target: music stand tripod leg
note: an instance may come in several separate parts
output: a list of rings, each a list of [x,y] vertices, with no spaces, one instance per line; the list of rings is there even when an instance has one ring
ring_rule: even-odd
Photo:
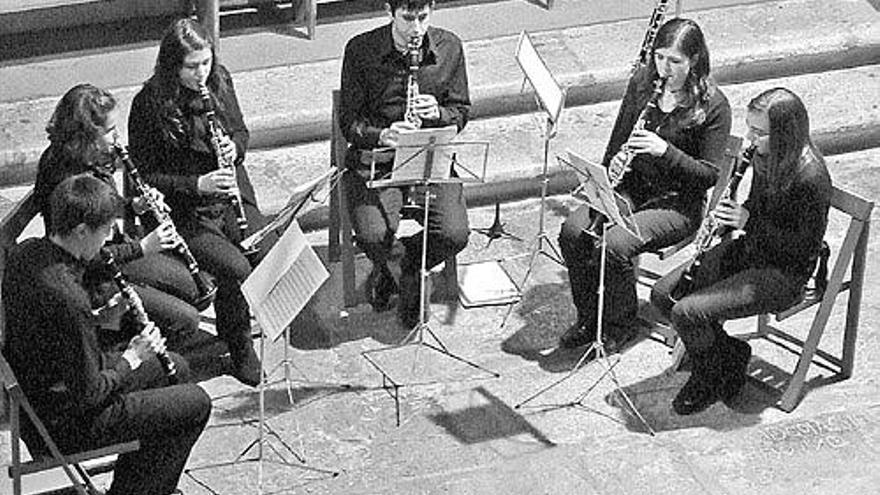
[[[532,273],[538,254],[542,254],[559,265],[565,265],[564,259],[552,242],[545,229],[545,215],[549,181],[549,161],[550,141],[553,136],[553,121],[547,117],[544,135],[541,195],[539,208],[538,231],[531,243],[531,253],[527,269],[519,287],[524,288]],[[512,312],[513,303],[507,309],[500,325],[503,328]],[[545,251],[545,242],[549,249]]]
[[[545,404],[539,407],[554,409],[577,406],[585,408],[584,401],[587,397],[605,377],[610,377],[615,387],[615,392],[622,396],[629,410],[639,421],[650,435],[654,436],[655,432],[638,410],[630,398],[623,389],[613,369],[620,363],[620,358],[613,363],[609,363],[609,357],[605,349],[603,335],[603,319],[606,263],[607,259],[606,222],[601,220],[598,225],[600,231],[597,236],[600,240],[600,254],[597,311],[597,334],[595,342],[584,352],[578,362],[568,374],[535,393],[515,406],[516,409],[531,401],[570,378],[586,366],[581,366],[594,351],[596,359],[606,369],[588,388],[572,401],[554,404]]]

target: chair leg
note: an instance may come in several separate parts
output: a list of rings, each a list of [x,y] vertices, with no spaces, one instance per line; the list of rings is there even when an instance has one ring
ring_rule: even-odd
[[[347,200],[344,189],[343,182],[340,180],[337,186],[339,190],[338,205],[339,225],[341,241],[340,246],[340,253],[342,268],[343,299],[344,307],[352,307],[357,305],[354,251],[351,220],[347,205]]]
[[[21,457],[20,440],[19,417],[19,403],[11,399],[10,407],[11,443],[12,469],[13,495],[21,495],[22,491],[21,474]]]
[[[865,222],[855,249],[851,268],[850,281],[843,346],[841,373],[845,378],[851,377],[853,372],[856,340],[858,330],[865,269],[867,247],[870,223]]]

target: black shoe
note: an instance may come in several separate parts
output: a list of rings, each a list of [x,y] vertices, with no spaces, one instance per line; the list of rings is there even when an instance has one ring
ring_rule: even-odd
[[[393,294],[400,292],[398,286],[390,272],[386,269],[377,269],[374,267],[369,276],[367,282],[367,298],[374,311],[379,312],[383,312],[388,310],[392,307],[391,300]]]
[[[720,393],[721,398],[725,401],[729,401],[735,398],[739,394],[747,379],[747,370],[751,355],[751,349],[749,343],[728,336],[725,355],[723,382],[721,386]]]
[[[242,349],[234,350],[229,350],[232,357],[232,376],[242,383],[252,387],[256,387],[260,384],[262,377],[262,365],[251,344],[247,342]]]
[[[583,321],[579,320],[565,331],[559,339],[559,347],[571,349],[587,345],[593,343],[596,338],[596,331],[594,327]]]
[[[694,414],[703,411],[719,400],[719,386],[715,381],[694,370],[687,381],[673,400],[672,405],[676,414],[684,416]]]
[[[613,354],[621,352],[636,336],[638,332],[635,328],[629,325],[606,325],[607,333],[603,333],[603,342],[606,353]]]

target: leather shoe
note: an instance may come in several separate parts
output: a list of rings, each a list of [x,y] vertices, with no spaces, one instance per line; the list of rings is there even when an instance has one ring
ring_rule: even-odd
[[[374,311],[379,312],[383,312],[388,310],[392,307],[391,300],[392,295],[399,292],[398,286],[390,272],[386,269],[376,269],[375,266],[368,277],[367,286],[367,298]]]
[[[594,327],[583,321],[579,320],[565,331],[559,338],[559,347],[571,349],[587,345],[595,341],[596,337],[596,331]]]
[[[603,336],[605,351],[609,354],[613,354],[621,352],[626,345],[630,343],[635,338],[637,333],[636,329],[629,325],[606,325],[607,331]]]
[[[248,343],[243,349],[231,352],[233,360],[233,367],[232,376],[242,383],[252,387],[256,387],[260,384],[262,377],[262,365],[252,346]]]

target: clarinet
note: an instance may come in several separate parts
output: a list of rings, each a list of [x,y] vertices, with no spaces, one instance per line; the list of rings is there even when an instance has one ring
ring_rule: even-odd
[[[235,172],[235,164],[225,158],[222,152],[220,144],[221,133],[221,129],[217,119],[210,93],[206,85],[203,82],[199,87],[200,95],[204,104],[207,129],[210,137],[210,142],[217,160],[219,168],[228,168]],[[236,184],[235,192],[231,199],[232,204],[235,209],[236,221],[240,234],[241,238],[245,238],[248,225],[248,221],[245,212],[240,192]]]
[[[637,131],[645,130],[647,124],[649,111],[656,108],[659,100],[663,93],[667,78],[658,78],[653,83],[653,87],[651,95],[639,115],[637,120],[632,129],[630,136]],[[623,165],[619,171],[615,173],[609,169],[610,181],[612,188],[616,189],[622,181],[624,177],[631,169],[636,154],[624,146],[625,160]]]
[[[647,65],[650,51],[663,20],[668,6],[669,0],[659,0],[653,11],[637,59],[633,62],[632,72],[636,71],[641,67]]]
[[[412,37],[408,43],[407,48],[408,66],[406,108],[404,115],[404,120],[409,123],[413,124],[416,128],[420,128],[422,124],[422,119],[415,113],[415,100],[419,95],[419,88],[417,78],[419,68],[421,60],[421,54],[420,50],[421,44],[421,37]]]
[[[198,294],[197,298],[192,305],[200,312],[206,309],[213,301],[217,288],[200,268],[196,260],[182,236],[178,233],[170,216],[168,208],[164,203],[156,200],[150,193],[150,189],[141,176],[124,146],[115,142],[112,149],[127,171],[138,194],[145,199],[149,210],[158,224],[168,223],[172,227],[177,243],[174,251],[182,258],[196,286]]]
[[[701,265],[703,257],[715,241],[728,233],[730,228],[719,223],[711,213],[706,216],[701,226],[695,241],[696,251],[690,264],[683,273],[679,281],[670,293],[672,301],[678,301],[692,292],[695,277]],[[735,168],[728,186],[719,202],[729,199],[735,200],[738,187],[744,175],[750,164],[756,150],[756,146],[752,145],[745,150]]]
[[[118,266],[112,254],[109,250],[102,248],[100,252],[101,259],[113,275],[113,280],[122,295],[130,304],[130,308],[133,312],[137,322],[141,330],[151,325],[155,325],[149,318],[144,308],[141,298],[125,278]],[[178,382],[176,367],[166,351],[156,352],[156,356],[169,381],[172,385]]]

